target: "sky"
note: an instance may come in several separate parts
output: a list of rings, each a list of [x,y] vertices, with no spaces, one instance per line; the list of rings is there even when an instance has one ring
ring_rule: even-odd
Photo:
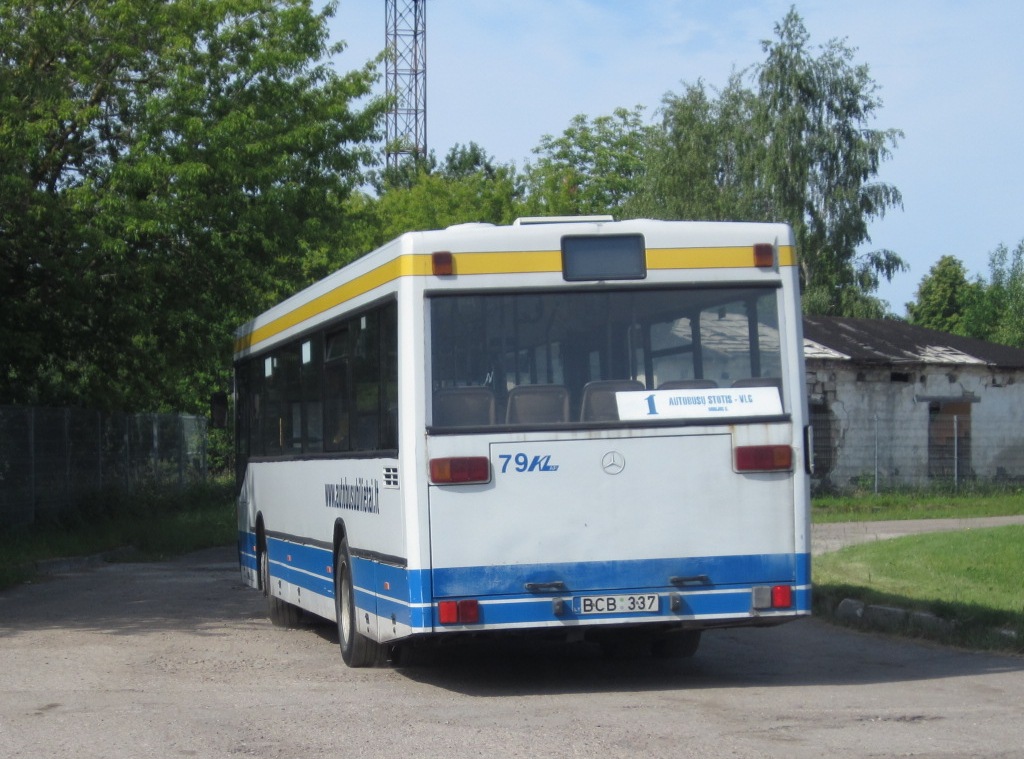
[[[544,135],[560,136],[576,114],[594,118],[639,105],[654,123],[663,97],[701,79],[710,88],[724,87],[730,74],[764,61],[761,41],[769,39],[791,6],[801,15],[814,48],[838,37],[855,50],[854,62],[867,65],[883,102],[871,128],[903,130],[904,136],[877,177],[901,190],[904,206],[869,224],[870,241],[861,251],[894,250],[910,267],[877,291],[896,315],[903,315],[921,280],[942,255],[954,255],[964,263],[970,276],[988,276],[989,253],[1002,243],[1012,250],[1024,237],[1024,2],[1009,0],[601,0],[426,0],[427,145],[441,159],[453,145],[475,142],[497,161],[523,167]],[[385,0],[342,0],[331,24],[331,40],[348,45],[335,64],[344,71],[360,67],[385,47]]]

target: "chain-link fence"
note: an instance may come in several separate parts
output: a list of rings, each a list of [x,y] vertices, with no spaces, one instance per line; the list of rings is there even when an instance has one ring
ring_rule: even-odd
[[[1013,418],[996,419],[971,413],[971,403],[926,406],[920,412],[897,417],[866,414],[841,415],[833,412],[812,413],[815,470],[812,481],[814,493],[863,491],[878,492],[907,489],[944,489],[962,491],[983,488],[1024,487],[1024,428]]]
[[[207,419],[195,416],[163,414],[112,414],[76,409],[10,407],[0,406],[0,524],[7,526],[30,524],[38,520],[58,517],[79,507],[84,498],[108,488],[115,488],[130,492],[145,484],[178,486],[206,478]]]

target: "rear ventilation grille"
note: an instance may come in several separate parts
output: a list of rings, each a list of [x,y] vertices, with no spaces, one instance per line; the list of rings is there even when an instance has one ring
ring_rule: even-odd
[[[398,467],[385,467],[383,471],[383,480],[385,488],[395,489],[399,489],[399,474]]]

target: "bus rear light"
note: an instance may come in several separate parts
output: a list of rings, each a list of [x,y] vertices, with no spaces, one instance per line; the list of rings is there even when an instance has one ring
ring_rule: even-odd
[[[788,585],[777,585],[775,586],[753,586],[752,591],[752,608],[757,611],[775,609],[787,609],[793,607],[793,587]]]
[[[771,602],[772,608],[790,608],[793,604],[793,591],[791,586],[785,585],[779,585],[771,587]]]
[[[458,622],[458,603],[455,601],[441,601],[438,605],[438,616],[440,624],[454,624]]]
[[[793,451],[790,445],[757,445],[755,446],[739,446],[734,449],[734,455],[735,471],[740,472],[792,471]]]
[[[432,272],[433,276],[450,276],[454,274],[454,258],[452,252],[435,252],[431,254]]]
[[[438,602],[438,617],[440,624],[475,624],[479,622],[479,604],[477,600],[471,599],[457,601],[451,600]]]
[[[462,600],[458,602],[458,612],[459,622],[463,624],[475,624],[479,622],[479,603],[475,600]]]
[[[770,268],[775,266],[775,257],[774,246],[769,243],[760,243],[754,245],[754,266],[762,268]]]
[[[485,483],[490,481],[490,465],[487,457],[452,457],[431,459],[429,465],[431,481],[436,484],[460,484]]]

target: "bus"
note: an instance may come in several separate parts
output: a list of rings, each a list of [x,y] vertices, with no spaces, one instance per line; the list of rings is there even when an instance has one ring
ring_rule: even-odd
[[[541,635],[664,656],[692,656],[705,629],[773,625],[810,615],[809,438],[797,262],[792,230],[785,224],[566,218],[522,218],[507,226],[476,223],[404,234],[240,326],[234,347],[239,559],[243,582],[264,592],[273,623],[293,626],[305,611],[337,623],[342,658],[351,668],[403,661],[418,648],[490,635]]]

